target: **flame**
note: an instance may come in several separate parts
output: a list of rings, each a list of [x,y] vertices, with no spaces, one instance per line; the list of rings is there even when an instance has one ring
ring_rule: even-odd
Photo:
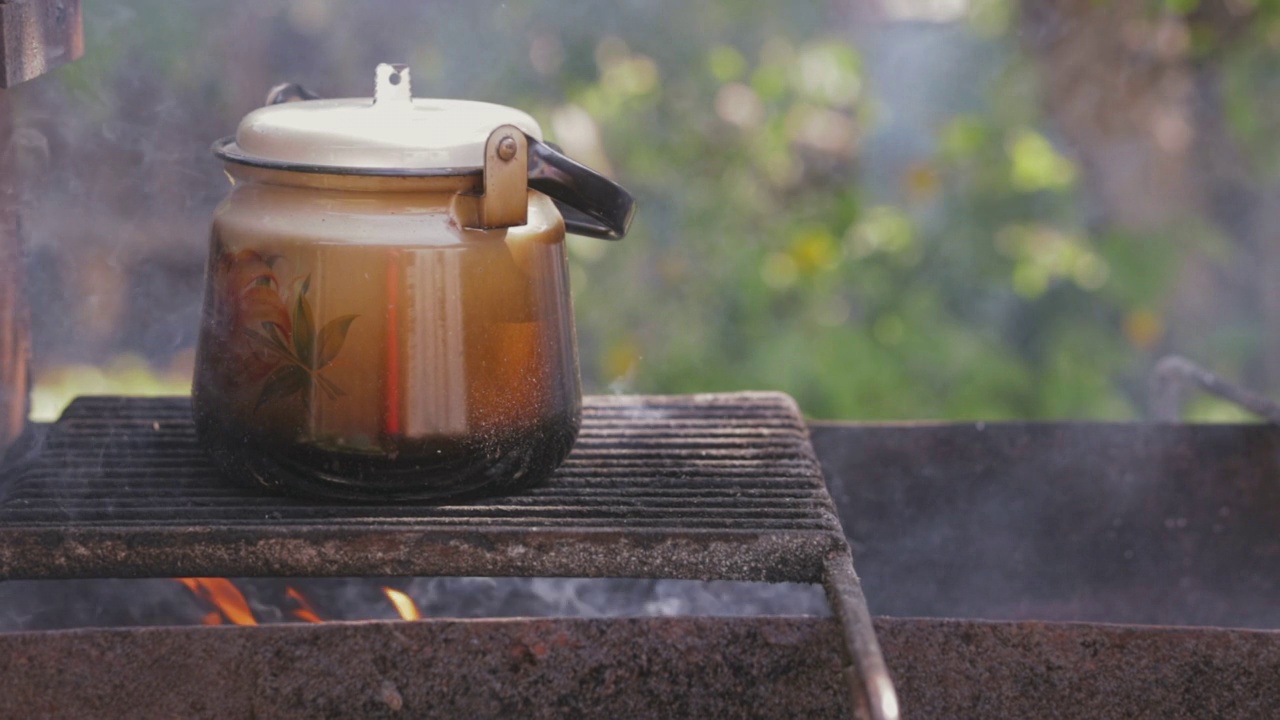
[[[324,622],[322,620],[302,594],[292,587],[287,587],[286,592],[286,596],[296,602],[299,607],[289,612],[296,618],[307,622],[316,623]]]
[[[223,578],[176,578],[198,597],[213,605],[218,611],[207,615],[201,621],[207,625],[222,624],[223,617],[235,625],[256,625],[257,623],[244,597],[231,582]]]
[[[418,609],[410,597],[404,593],[388,587],[381,588],[404,620],[417,620],[421,619],[421,615]]]
[[[215,609],[202,617],[201,622],[205,625],[220,625],[228,622],[238,625],[254,625],[258,624],[243,594],[226,578],[175,578],[197,597],[213,605]],[[301,592],[292,587],[286,587],[285,596],[298,606],[286,612],[296,619],[312,623],[325,622]],[[421,620],[421,613],[411,598],[403,592],[387,587],[381,588],[403,620]]]

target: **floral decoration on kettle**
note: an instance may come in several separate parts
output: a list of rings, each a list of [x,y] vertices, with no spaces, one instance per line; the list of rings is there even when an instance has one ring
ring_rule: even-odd
[[[307,297],[311,281],[309,274],[288,284],[296,288],[290,304],[290,293],[283,290],[272,267],[275,259],[252,250],[243,250],[236,252],[221,252],[218,259],[218,269],[222,280],[219,289],[226,302],[221,304],[229,317],[219,318],[220,339],[247,379],[252,381],[265,380],[255,405],[255,410],[272,401],[301,394],[304,404],[309,404],[313,386],[318,388],[331,400],[344,396],[345,391],[323,375],[322,370],[334,362],[341,351],[351,326],[359,315],[344,315],[327,321],[317,334],[313,309]]]

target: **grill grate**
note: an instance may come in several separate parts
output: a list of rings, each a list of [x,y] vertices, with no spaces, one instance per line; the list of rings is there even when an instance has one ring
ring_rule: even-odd
[[[716,395],[592,397],[585,401],[583,427],[572,455],[545,486],[510,496],[462,503],[347,505],[278,498],[237,487],[217,476],[195,439],[188,399],[80,398],[49,429],[39,450],[0,480],[0,578],[402,575],[623,577],[823,583],[845,639],[854,704],[868,717],[894,717],[892,693],[840,525],[794,400],[777,392]]]
[[[123,565],[93,567],[81,553],[93,555],[92,536],[122,537],[137,549],[162,536],[179,545],[162,548],[170,558],[180,546],[188,549],[183,566],[226,560],[226,553],[204,553],[237,530],[274,533],[287,528],[296,539],[329,539],[344,529],[367,536],[452,534],[467,529],[531,533],[561,530],[632,530],[669,539],[691,537],[708,542],[738,536],[750,546],[765,538],[807,551],[811,582],[820,559],[812,551],[832,548],[843,536],[809,443],[807,431],[790,399],[780,394],[754,393],[684,397],[591,397],[586,400],[581,437],[568,460],[547,485],[511,496],[458,503],[349,505],[280,498],[237,487],[218,476],[196,442],[187,398],[80,398],[50,428],[40,453],[10,474],[0,509],[0,535],[30,530],[47,541],[52,533],[63,537],[64,557],[46,545],[42,555],[64,574],[152,574],[160,568]],[[299,561],[259,555],[251,567],[221,568],[235,575],[336,572],[336,567],[287,567]],[[9,576],[46,576],[29,555],[21,560],[5,550]],[[601,558],[601,567],[562,568],[572,574],[621,574],[638,569]],[[348,548],[341,565],[378,565],[386,553]],[[409,573],[445,567],[404,567]],[[145,561],[144,553],[134,553],[133,562]]]

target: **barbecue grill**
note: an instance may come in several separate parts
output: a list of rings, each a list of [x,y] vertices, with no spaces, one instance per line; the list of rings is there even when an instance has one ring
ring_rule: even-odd
[[[568,655],[534,663],[548,679],[532,684],[520,671],[506,678],[504,694],[522,714],[553,717],[570,707],[545,701],[536,687],[578,687],[577,703],[592,702],[589,713],[663,715],[674,701],[691,712],[748,716],[770,707],[769,715],[896,717],[895,700],[841,528],[795,405],[783,394],[747,393],[682,397],[595,397],[585,402],[583,430],[573,454],[548,485],[510,497],[443,505],[340,506],[269,497],[230,486],[218,477],[195,440],[187,399],[82,398],[73,403],[8,473],[0,509],[0,577],[11,579],[104,577],[401,575],[618,577],[822,583],[835,620],[771,618],[639,621],[446,623],[408,642],[436,648],[452,632],[465,634],[467,644],[568,645]],[[396,683],[397,703],[413,712],[491,714],[491,695],[470,680],[430,667],[425,677],[405,673]],[[0,644],[11,642],[23,693],[11,701],[38,705],[54,695],[87,711],[109,691],[90,681],[82,696],[56,689],[39,668],[45,645],[28,634],[0,635]],[[290,648],[308,658],[353,630],[281,630],[242,637],[215,633],[213,655]],[[134,659],[181,648],[190,631],[151,630],[52,634]],[[356,683],[346,693],[305,693],[267,714],[297,716],[354,711],[379,687]],[[591,686],[581,674],[612,669],[659,678],[616,691]],[[385,643],[384,629],[357,635],[377,667],[404,650]],[[177,658],[148,681],[170,690],[193,670]],[[457,704],[449,712],[432,698],[436,683],[452,683]],[[290,661],[295,683],[324,683],[328,673],[307,674],[307,662]],[[185,712],[235,689],[193,690]],[[846,693],[815,693],[809,675],[828,675],[818,686],[829,691],[843,673]],[[483,667],[491,653],[461,654],[458,661]],[[136,688],[110,700],[137,707]],[[603,666],[588,661],[611,648],[617,656]],[[672,687],[681,678],[703,677],[707,685]],[[255,696],[244,701],[277,703],[281,698]],[[94,657],[74,650],[65,657]],[[251,682],[237,692],[255,693]]]
[[[62,711],[173,714],[263,714],[277,716],[393,715],[398,707],[447,715],[837,717],[851,713],[847,679],[865,683],[867,670],[847,675],[840,623],[858,638],[859,585],[840,570],[848,556],[808,444],[810,435],[875,609],[886,615],[873,622],[906,717],[1266,717],[1280,701],[1280,637],[1275,596],[1280,548],[1276,539],[1280,430],[1269,426],[1196,426],[1086,423],[863,425],[815,422],[806,432],[785,395],[748,394],[676,398],[591,398],[581,446],[549,486],[515,498],[454,505],[347,510],[254,496],[216,483],[192,442],[184,400],[80,399],[8,473],[0,514],[5,577],[509,573],[821,581],[836,592],[835,617],[474,620],[203,628],[102,629],[0,634],[0,668],[11,681],[0,716],[21,715],[56,698]],[[615,498],[595,510],[584,496],[593,488]]]
[[[387,717],[408,716],[895,717],[895,683],[905,717],[1270,717],[1280,705],[1280,539],[1280,429],[1268,426],[1037,424],[804,425],[791,399],[777,394],[589,398],[579,447],[548,485],[512,497],[426,505],[338,507],[252,494],[219,481],[194,442],[187,399],[80,398],[53,425],[26,424],[29,340],[16,216],[9,186],[0,193],[0,515],[0,579],[60,582],[73,578],[266,577],[465,575],[770,581],[823,584],[833,617],[572,618],[338,622],[250,627],[129,627],[0,633],[0,717]],[[0,86],[7,87],[72,59],[82,51],[78,0],[0,1]],[[7,134],[7,108],[0,92],[0,135]]]

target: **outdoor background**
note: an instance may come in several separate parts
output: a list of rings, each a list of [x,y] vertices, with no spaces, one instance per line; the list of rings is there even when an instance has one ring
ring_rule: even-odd
[[[10,93],[18,127],[10,153],[18,153],[35,322],[35,417],[47,420],[75,393],[182,393],[188,388],[210,214],[228,186],[208,148],[282,80],[296,80],[326,96],[369,96],[376,62],[410,62],[416,94],[496,101],[529,110],[571,155],[614,176],[638,196],[641,210],[631,235],[618,245],[574,237],[570,248],[583,374],[588,392],[678,393],[743,389],[784,389],[813,417],[869,419],[1139,418],[1145,410],[1147,373],[1162,355],[1176,351],[1275,397],[1280,386],[1280,7],[1264,0],[1097,2],[1093,0],[815,0],[430,2],[86,0],[86,57]],[[1237,411],[1201,399],[1189,417],[1230,420]]]

